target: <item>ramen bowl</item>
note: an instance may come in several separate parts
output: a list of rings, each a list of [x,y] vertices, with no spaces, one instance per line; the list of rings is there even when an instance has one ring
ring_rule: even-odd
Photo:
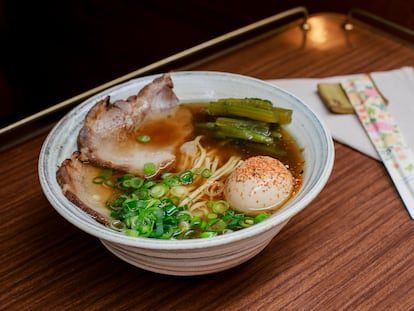
[[[76,107],[58,122],[46,138],[40,153],[38,170],[41,186],[48,200],[58,213],[75,226],[100,240],[107,249],[121,259],[137,267],[154,272],[171,275],[199,275],[212,273],[228,269],[247,261],[262,251],[288,222],[291,218],[304,209],[320,192],[327,182],[333,166],[334,150],[332,138],[324,124],[306,104],[293,95],[269,83],[250,77],[227,73],[190,71],[171,73],[175,92],[181,102],[194,102],[211,101],[227,97],[250,97],[268,99],[278,106],[293,110],[292,122],[285,127],[303,151],[304,167],[303,181],[300,190],[281,208],[265,220],[245,229],[209,238],[182,240],[163,240],[141,237],[132,237],[113,230],[99,223],[72,203],[64,196],[56,178],[57,167],[77,149],[77,136],[87,113],[96,102],[109,95],[111,100],[124,99],[133,94],[153,80],[156,75],[135,79],[109,89],[88,99]]]

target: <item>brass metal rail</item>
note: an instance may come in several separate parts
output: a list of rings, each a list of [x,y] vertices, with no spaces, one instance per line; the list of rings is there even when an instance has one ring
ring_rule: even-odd
[[[344,24],[344,30],[352,30],[353,26],[353,21],[356,20],[368,23],[369,25],[374,26],[383,31],[387,33],[395,36],[400,39],[402,39],[411,43],[414,43],[414,30],[405,27],[364,10],[356,8],[352,8],[348,13],[346,22]]]

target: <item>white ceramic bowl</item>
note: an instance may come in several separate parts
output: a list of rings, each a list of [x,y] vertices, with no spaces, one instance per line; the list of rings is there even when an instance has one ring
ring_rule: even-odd
[[[280,210],[263,222],[242,230],[213,238],[188,240],[161,240],[145,238],[130,237],[101,225],[69,201],[64,196],[56,180],[56,168],[77,149],[77,134],[82,126],[87,111],[99,100],[110,94],[111,100],[125,99],[153,80],[156,76],[149,76],[133,80],[105,91],[87,100],[68,113],[52,130],[45,141],[39,157],[39,176],[42,188],[47,198],[59,214],[78,228],[100,239],[111,252],[120,258],[140,268],[160,273],[174,275],[195,275],[206,274],[224,270],[245,262],[263,250],[290,219],[304,208],[318,195],[325,185],[330,175],[333,166],[334,156],[333,142],[328,130],[321,121],[306,104],[294,96],[269,83],[253,78],[234,74],[217,72],[194,72],[172,72],[175,92],[181,101],[192,102],[214,100],[225,97],[252,97],[268,99],[278,106],[293,109],[293,122],[286,127],[303,150],[303,156],[305,161],[303,185],[298,193]]]

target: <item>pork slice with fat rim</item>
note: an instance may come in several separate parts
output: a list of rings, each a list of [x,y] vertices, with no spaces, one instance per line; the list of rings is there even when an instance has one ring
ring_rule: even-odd
[[[101,169],[85,163],[79,160],[79,152],[75,151],[70,158],[63,161],[57,172],[57,180],[62,189],[63,194],[73,203],[91,216],[97,221],[105,225],[109,225],[111,220],[110,211],[105,205],[105,200],[107,200],[112,193],[110,188],[106,188],[101,185],[93,183],[93,179],[98,176]]]
[[[189,111],[185,116],[175,115],[179,105],[179,101],[173,90],[173,84],[170,74],[166,73],[140,90],[137,95],[131,97],[126,100],[118,100],[111,104],[109,96],[95,104],[88,113],[85,119],[85,123],[78,136],[78,146],[80,153],[79,159],[84,162],[88,162],[98,167],[107,167],[137,175],[144,176],[143,167],[145,163],[152,162],[157,165],[157,173],[172,166],[176,159],[175,153],[177,149],[191,132],[192,127],[188,126]],[[149,122],[157,119],[161,120],[166,119],[170,122],[160,124],[158,131],[175,133],[174,139],[164,138],[147,144],[137,143],[136,138]],[[173,131],[179,123],[188,125],[181,126],[179,131]]]

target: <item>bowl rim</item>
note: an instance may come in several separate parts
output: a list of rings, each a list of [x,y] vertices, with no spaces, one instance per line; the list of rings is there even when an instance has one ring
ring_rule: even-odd
[[[267,219],[260,223],[245,229],[226,234],[204,239],[174,240],[163,240],[140,237],[131,237],[116,231],[111,230],[91,218],[95,224],[78,217],[70,210],[74,208],[78,212],[85,213],[66,199],[66,204],[61,204],[57,195],[52,192],[50,181],[45,173],[48,162],[48,155],[54,135],[61,125],[69,119],[79,108],[97,100],[108,94],[131,84],[149,82],[163,74],[155,74],[136,78],[107,89],[87,99],[75,107],[59,120],[46,137],[41,149],[38,162],[38,173],[41,187],[48,201],[61,216],[78,228],[100,239],[133,247],[157,250],[185,250],[219,246],[248,238],[269,230],[287,221],[303,209],[321,192],[328,180],[333,168],[335,151],[332,137],[327,127],[324,123],[306,103],[294,95],[267,81],[249,76],[233,73],[214,71],[176,71],[170,73],[174,82],[174,77],[192,76],[191,77],[203,76],[236,79],[240,79],[271,88],[284,94],[302,105],[318,124],[321,131],[326,148],[326,155],[325,164],[316,184],[300,201],[290,206],[286,209],[282,209]]]

